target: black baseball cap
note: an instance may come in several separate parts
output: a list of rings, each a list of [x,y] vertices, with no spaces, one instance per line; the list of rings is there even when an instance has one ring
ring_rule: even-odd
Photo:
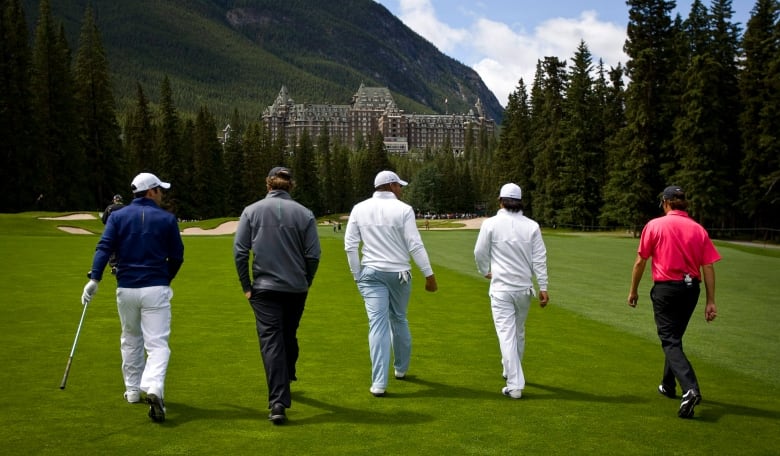
[[[663,201],[672,200],[685,200],[686,196],[684,190],[680,186],[672,185],[664,189],[660,196],[661,200],[659,204],[659,208],[663,206]]]
[[[292,179],[292,173],[290,169],[285,167],[278,166],[273,168],[269,172],[268,177],[280,177],[288,180]]]

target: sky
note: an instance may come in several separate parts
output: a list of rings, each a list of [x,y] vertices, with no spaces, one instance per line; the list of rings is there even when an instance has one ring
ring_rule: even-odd
[[[498,99],[502,106],[506,106],[509,93],[515,91],[521,78],[528,89],[532,86],[537,60],[552,55],[569,62],[581,41],[585,42],[591,54],[594,67],[603,59],[606,70],[628,60],[622,49],[625,42],[628,10],[625,0],[375,0],[404,22],[408,27],[432,43],[443,53],[474,69]],[[732,0],[733,20],[744,29],[756,0]],[[684,20],[690,11],[692,0],[679,0],[672,16],[679,13]],[[705,6],[710,7],[710,0],[703,0]]]

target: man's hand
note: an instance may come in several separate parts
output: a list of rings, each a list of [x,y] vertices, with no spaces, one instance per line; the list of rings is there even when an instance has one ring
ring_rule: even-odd
[[[433,292],[437,291],[438,287],[434,274],[430,276],[426,277],[425,290],[429,292]]]
[[[98,282],[95,280],[90,280],[84,287],[82,297],[81,299],[82,305],[87,305],[91,300],[94,295],[98,289]]]
[[[638,299],[638,293],[634,292],[630,292],[627,301],[628,305],[632,307],[636,307]]]
[[[716,318],[717,314],[717,308],[714,302],[711,302],[706,304],[705,311],[705,319],[708,323],[712,321]]]
[[[540,307],[544,308],[548,303],[549,301],[548,291],[540,291],[539,293],[539,297]]]

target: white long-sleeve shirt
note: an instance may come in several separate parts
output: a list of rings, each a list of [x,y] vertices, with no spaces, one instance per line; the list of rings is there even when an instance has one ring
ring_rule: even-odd
[[[548,279],[546,261],[546,249],[538,223],[524,216],[521,211],[514,213],[501,208],[496,215],[484,221],[480,229],[474,251],[478,271],[484,276],[490,272],[492,274],[490,291],[514,291],[533,287],[532,279],[534,275],[541,291],[547,291]]]
[[[413,209],[407,204],[397,199],[391,191],[375,191],[372,197],[355,205],[351,211],[345,232],[344,243],[350,270],[355,280],[359,279],[361,267],[370,267],[375,270],[387,272],[400,272],[410,270],[410,256],[426,278],[434,274],[416,224]],[[362,265],[358,250],[362,240]]]

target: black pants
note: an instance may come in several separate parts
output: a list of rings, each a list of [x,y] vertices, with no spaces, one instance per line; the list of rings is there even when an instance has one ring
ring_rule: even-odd
[[[700,292],[699,283],[695,282],[689,286],[681,282],[656,282],[652,288],[650,295],[653,305],[657,331],[665,356],[665,362],[662,383],[669,391],[674,391],[676,385],[675,378],[679,383],[683,394],[690,389],[699,392],[699,385],[693,367],[684,353],[682,339],[697,303]]]
[[[253,290],[250,302],[255,314],[257,332],[267,381],[269,408],[278,403],[287,408],[291,407],[290,381],[296,380],[296,364],[299,353],[297,331],[304,309],[307,293],[289,293],[265,290]]]

